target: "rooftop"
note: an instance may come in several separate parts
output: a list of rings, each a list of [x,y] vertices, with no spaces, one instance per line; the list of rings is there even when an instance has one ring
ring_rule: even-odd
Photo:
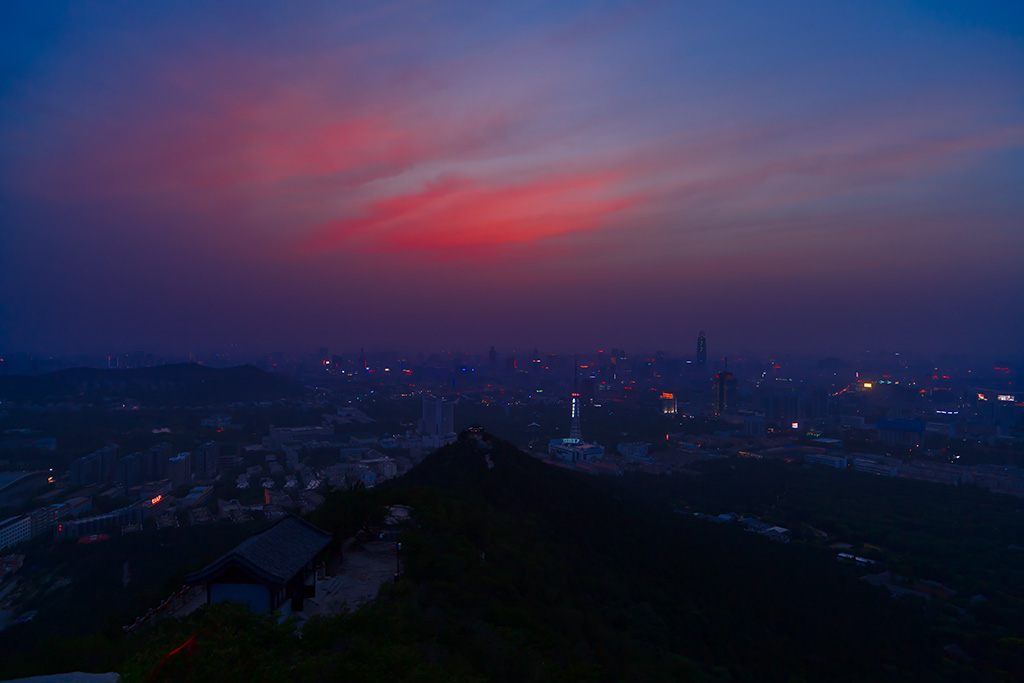
[[[235,566],[268,583],[285,584],[302,570],[304,566],[326,547],[332,538],[331,534],[320,529],[294,515],[287,515],[274,525],[244,541],[235,548],[200,571],[185,577],[190,584],[201,583],[215,577],[227,568]]]

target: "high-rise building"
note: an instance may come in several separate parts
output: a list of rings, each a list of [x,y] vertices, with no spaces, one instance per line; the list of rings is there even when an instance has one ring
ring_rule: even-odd
[[[75,460],[70,467],[70,478],[72,483],[78,485],[93,485],[105,483],[114,478],[120,451],[118,446],[112,444]]]
[[[192,452],[192,472],[196,480],[203,481],[208,481],[214,479],[218,473],[220,453],[218,444],[211,441],[201,446]]]
[[[768,392],[762,397],[761,402],[762,411],[767,419],[785,423],[799,420],[805,417],[807,412],[804,397],[798,388],[792,388]]]
[[[144,453],[143,460],[143,481],[149,482],[166,476],[165,471],[167,461],[174,455],[170,443],[164,442],[152,447]]]
[[[578,442],[582,440],[580,417],[580,393],[574,389],[571,398],[571,419],[570,438]]]
[[[147,481],[145,474],[144,459],[144,454],[140,452],[136,452],[127,455],[119,461],[117,469],[116,480],[118,484],[127,488],[139,485]]]
[[[700,368],[705,368],[707,364],[707,359],[706,336],[704,331],[700,331],[697,342],[697,362]]]
[[[458,437],[454,432],[454,404],[441,398],[424,397],[422,407],[422,417],[420,423],[420,432],[424,446],[430,448],[438,448],[446,444],[454,442]]]
[[[725,369],[721,372],[715,374],[713,381],[713,400],[714,412],[716,416],[720,416],[730,412],[734,412],[736,408],[736,404],[737,382],[732,373],[727,370],[727,358],[726,360]]]
[[[36,509],[30,513],[31,529],[31,537],[35,538],[45,534],[52,533],[52,529],[54,524],[64,509],[63,504],[54,504]]]
[[[71,463],[69,470],[70,481],[73,485],[80,486],[86,486],[98,484],[101,480],[100,475],[99,461],[95,454],[89,454],[77,459]]]
[[[174,489],[191,483],[191,458],[190,453],[184,452],[167,460],[165,466],[167,477],[171,481],[171,485]]]

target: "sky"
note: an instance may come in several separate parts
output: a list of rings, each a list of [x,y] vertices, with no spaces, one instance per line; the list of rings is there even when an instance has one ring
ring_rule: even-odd
[[[608,346],[693,354],[699,330],[708,333],[710,355],[753,349],[836,354],[868,349],[1003,353],[1021,350],[1024,328],[1024,5],[1018,2],[727,2],[191,2],[5,0],[0,6],[0,350],[51,353],[320,348],[588,350]]]

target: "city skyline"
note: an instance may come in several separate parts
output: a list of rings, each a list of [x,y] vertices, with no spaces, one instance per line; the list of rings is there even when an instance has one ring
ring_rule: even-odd
[[[91,353],[131,350],[353,348],[422,348],[583,350],[605,344],[693,355],[698,330],[708,331],[708,359],[753,348],[835,355],[874,349],[990,354],[1019,353],[1024,324],[1024,199],[1019,191],[1024,144],[1024,10],[1010,3],[830,4],[800,2],[755,6],[559,3],[551,5],[306,4],[301,13],[278,3],[56,5],[13,1],[0,8],[0,146],[0,352]]]

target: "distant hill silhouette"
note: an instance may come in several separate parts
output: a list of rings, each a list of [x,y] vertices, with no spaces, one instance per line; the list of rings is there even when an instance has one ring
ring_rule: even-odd
[[[266,400],[298,395],[303,388],[290,379],[260,370],[250,365],[219,369],[188,363],[136,369],[117,369],[73,368],[35,376],[0,376],[0,399],[24,402],[59,402],[63,401],[92,402],[132,400],[142,405],[203,405],[236,401]]]

